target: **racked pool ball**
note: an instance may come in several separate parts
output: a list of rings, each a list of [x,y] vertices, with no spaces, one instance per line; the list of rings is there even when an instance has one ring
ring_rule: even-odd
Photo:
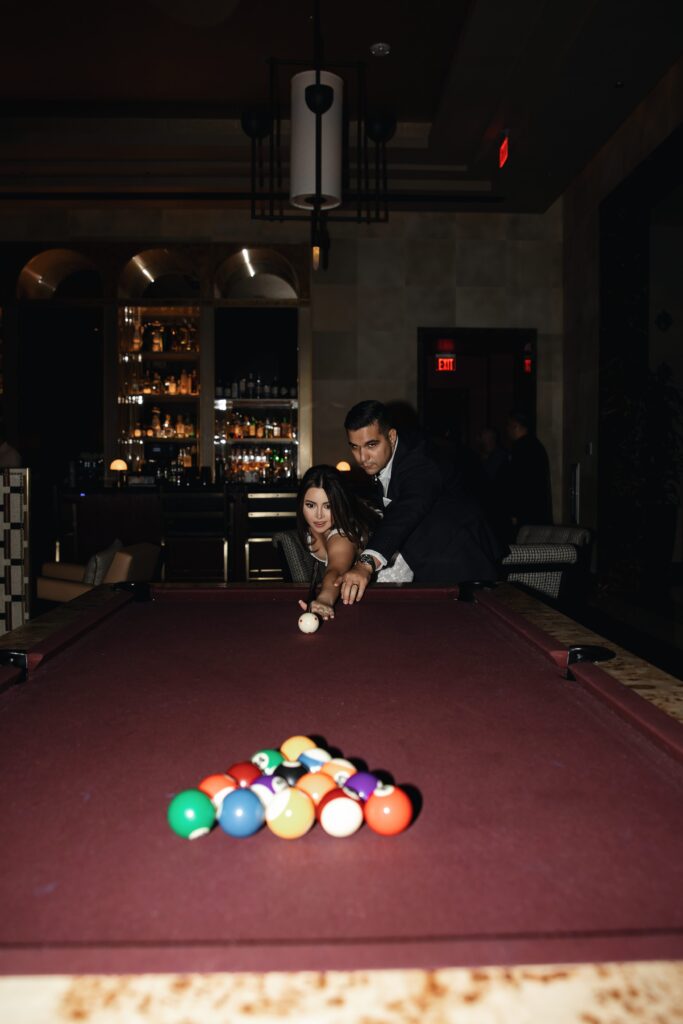
[[[289,786],[285,779],[275,776],[270,776],[262,775],[251,785],[250,789],[257,795],[264,807],[270,803],[276,794],[287,789]]]
[[[257,795],[249,789],[239,788],[228,794],[223,802],[218,822],[222,830],[232,837],[239,838],[249,837],[259,830],[264,823],[265,813],[263,805]]]
[[[280,751],[273,749],[267,748],[257,752],[252,756],[251,761],[259,770],[263,775],[271,775],[282,761],[285,759],[283,755]]]
[[[280,838],[287,839],[294,839],[299,838],[307,833],[315,822],[315,808],[312,800],[305,792],[292,788],[288,789],[276,795],[266,808],[266,823],[271,832]]]
[[[303,764],[298,761],[293,761],[285,760],[274,770],[273,777],[278,778],[282,778],[290,786],[294,786],[299,778],[308,773],[308,769]]]
[[[310,612],[305,612],[298,618],[298,626],[300,631],[304,633],[309,634],[316,632],[318,630],[320,623],[318,616]]]
[[[338,790],[336,784],[331,777],[320,772],[309,772],[297,780],[295,784],[295,788],[307,793],[313,801],[316,806],[321,802],[322,798],[330,792]]]
[[[260,776],[261,772],[259,768],[249,760],[232,764],[227,770],[227,774],[234,778],[240,788],[248,788]]]
[[[413,812],[412,804],[408,796],[403,790],[396,786],[385,784],[380,782],[366,802],[364,808],[365,821],[372,830],[381,835],[390,836],[395,835],[406,829],[412,820]]]
[[[198,789],[188,789],[177,794],[170,803],[167,814],[168,823],[173,831],[181,837],[193,840],[208,833],[213,826],[216,818],[216,810],[210,798],[203,792]]]
[[[326,795],[321,799],[316,811],[319,822],[324,831],[331,836],[338,838],[348,837],[358,831],[363,822],[363,807],[358,797],[347,794],[342,790],[337,788]]]
[[[359,797],[362,801],[366,801],[372,794],[378,785],[379,779],[373,774],[369,772],[356,772],[347,779],[343,786],[344,791],[349,792]]]
[[[208,776],[201,780],[197,788],[209,797],[218,812],[225,797],[230,792],[238,788],[238,783],[234,778],[225,773],[216,773]]]
[[[313,748],[304,751],[298,755],[298,760],[305,765],[309,772],[316,772],[320,771],[324,764],[328,762],[332,759],[332,755],[327,751],[321,748]]]
[[[314,741],[309,737],[301,735],[294,735],[285,740],[281,745],[280,750],[285,760],[292,761],[297,761],[301,753],[314,747]]]
[[[344,786],[349,778],[356,773],[357,769],[349,760],[342,758],[334,758],[322,765],[321,770],[324,773],[330,775],[338,786]]]

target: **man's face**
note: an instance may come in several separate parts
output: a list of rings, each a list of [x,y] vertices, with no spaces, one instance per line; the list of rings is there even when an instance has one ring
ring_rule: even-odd
[[[397,436],[396,430],[390,428],[386,434],[381,433],[378,423],[375,421],[368,426],[355,430],[347,431],[348,442],[353,456],[357,464],[369,475],[376,475],[384,468],[391,459]]]

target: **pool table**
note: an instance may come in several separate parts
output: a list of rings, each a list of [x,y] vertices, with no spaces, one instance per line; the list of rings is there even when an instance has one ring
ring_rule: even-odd
[[[683,958],[683,726],[586,661],[567,667],[567,650],[485,589],[465,601],[455,588],[377,587],[311,636],[297,630],[299,587],[234,586],[159,586],[145,592],[114,591],[0,669],[1,815],[5,869],[0,877],[0,973],[7,975],[173,972],[361,970],[679,959]],[[218,829],[196,842],[181,840],[167,827],[166,810],[173,795],[215,772],[300,732],[408,787],[416,817],[406,833],[386,839],[365,828],[348,839],[332,839],[317,826],[301,840],[283,841],[264,830],[246,840],[230,839]]]

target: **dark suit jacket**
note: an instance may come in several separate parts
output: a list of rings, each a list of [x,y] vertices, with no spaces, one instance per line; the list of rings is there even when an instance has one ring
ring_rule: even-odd
[[[415,582],[427,584],[443,583],[448,584],[477,580],[494,580],[497,575],[495,563],[502,553],[492,531],[483,520],[476,500],[467,495],[449,470],[439,465],[427,450],[423,441],[400,434],[387,496],[392,503],[384,509],[384,518],[371,537],[368,547],[378,552],[389,561],[399,550],[413,571]]]

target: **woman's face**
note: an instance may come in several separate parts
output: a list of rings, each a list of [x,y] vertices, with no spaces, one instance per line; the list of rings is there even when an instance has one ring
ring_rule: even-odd
[[[330,505],[325,490],[313,486],[306,491],[303,500],[303,513],[306,523],[313,534],[323,534],[332,528],[333,523]]]

